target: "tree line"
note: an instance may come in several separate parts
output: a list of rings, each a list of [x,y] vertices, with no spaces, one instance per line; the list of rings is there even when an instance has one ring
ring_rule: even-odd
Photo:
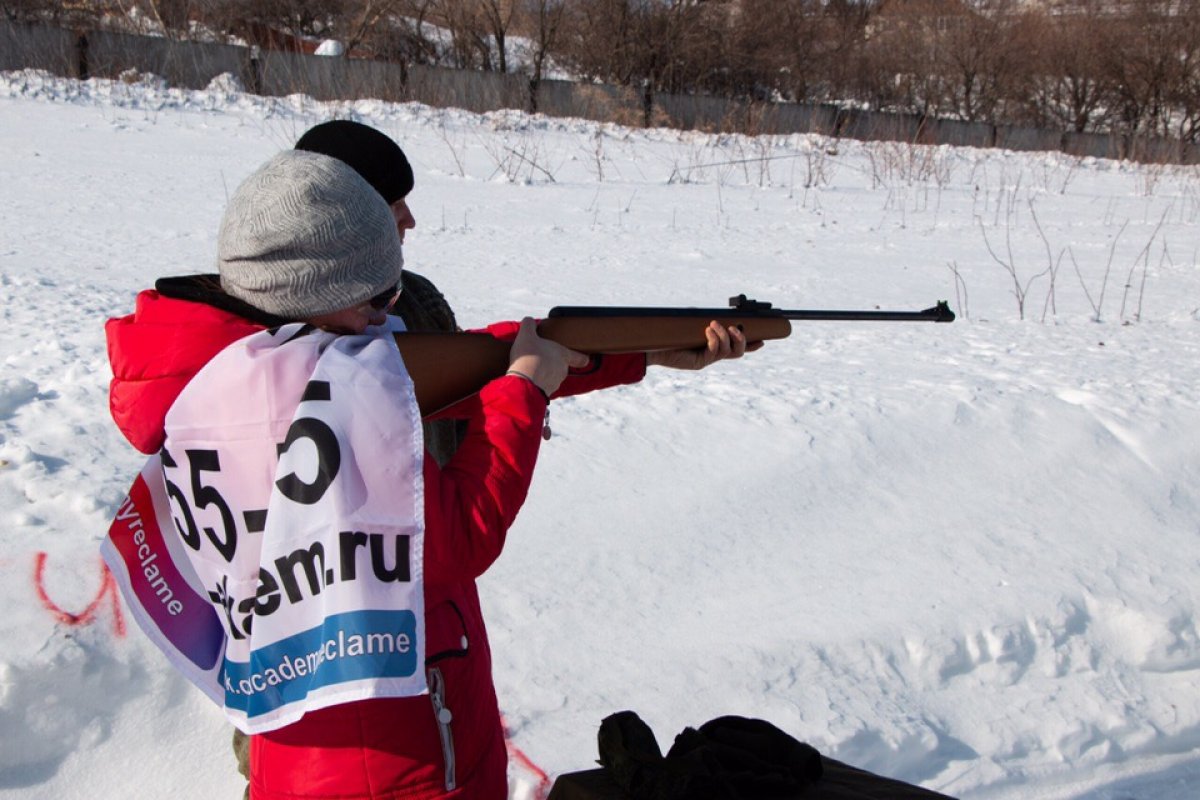
[[[174,37],[231,39],[280,48],[301,40],[337,39],[345,56],[527,75],[533,87],[549,76],[632,87],[641,93],[712,94],[745,100],[821,103],[1005,125],[1176,138],[1193,143],[1200,139],[1200,0],[101,0],[0,0],[0,7],[11,20],[55,21],[72,25],[140,25]]]

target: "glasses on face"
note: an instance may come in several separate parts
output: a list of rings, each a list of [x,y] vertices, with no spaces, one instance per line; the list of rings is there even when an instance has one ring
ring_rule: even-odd
[[[370,307],[376,311],[380,311],[385,313],[390,312],[400,296],[401,287],[398,285],[384,291],[370,298],[367,302]]]

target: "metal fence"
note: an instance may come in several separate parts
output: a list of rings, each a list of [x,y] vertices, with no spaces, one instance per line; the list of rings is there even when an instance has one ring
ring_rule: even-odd
[[[0,21],[0,70],[39,69],[63,76],[116,78],[128,70],[155,74],[176,87],[203,89],[217,76],[228,73],[238,77],[249,92],[270,96],[304,94],[319,100],[342,100],[369,97],[389,101],[415,101],[438,107],[457,107],[480,113],[507,108],[529,110],[557,117],[576,117],[639,126],[662,126],[709,131],[757,134],[813,133],[867,141],[896,141],[1032,151],[1061,151],[1072,155],[1184,164],[1200,163],[1200,147],[1180,141],[1148,137],[1133,139],[1114,134],[1074,133],[840,108],[834,105],[754,103],[710,96],[653,94],[626,87],[543,80],[534,89],[526,76],[318,56],[93,30],[75,31],[44,25],[16,24]]]

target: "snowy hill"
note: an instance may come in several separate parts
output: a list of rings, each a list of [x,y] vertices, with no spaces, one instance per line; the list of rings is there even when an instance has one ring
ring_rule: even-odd
[[[755,139],[368,102],[333,104],[100,81],[74,82],[29,72],[0,76],[0,281],[5,333],[0,349],[0,642],[0,798],[237,797],[241,792],[221,714],[171,670],[128,619],[100,565],[97,545],[142,460],[109,422],[103,320],[130,311],[135,293],[163,275],[214,270],[216,229],[226,198],[245,175],[320,119],[351,115],[401,141],[418,175],[405,262],[438,283],[467,327],[574,304],[719,306],[738,292],[785,307],[920,309],[947,298],[961,315],[955,324],[798,323],[791,338],[698,375],[655,371],[640,385],[558,402],[531,496],[502,557],[481,583],[513,753],[513,798],[535,798],[548,776],[592,765],[598,721],[620,708],[638,711],[666,746],[680,729],[728,712],[767,719],[833,757],[971,800],[1200,797],[1200,452],[1193,437],[1200,426],[1200,171],[1033,154],[838,142],[803,135]]]

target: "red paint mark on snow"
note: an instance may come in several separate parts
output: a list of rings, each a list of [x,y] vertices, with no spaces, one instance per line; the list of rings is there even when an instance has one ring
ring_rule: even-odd
[[[507,722],[502,717],[506,748],[510,759],[519,766],[531,773],[538,782],[533,794],[534,800],[545,800],[551,788],[551,781],[547,773],[538,766],[518,747],[513,743]]]
[[[118,592],[115,580],[104,562],[100,560],[101,578],[101,585],[95,597],[88,606],[78,613],[72,613],[64,610],[51,599],[45,589],[44,576],[48,555],[44,552],[38,552],[35,556],[34,577],[35,589],[42,604],[58,621],[72,627],[89,624],[94,621],[107,595],[110,599],[113,616],[114,633],[120,638],[125,636],[125,625],[120,606]]]

